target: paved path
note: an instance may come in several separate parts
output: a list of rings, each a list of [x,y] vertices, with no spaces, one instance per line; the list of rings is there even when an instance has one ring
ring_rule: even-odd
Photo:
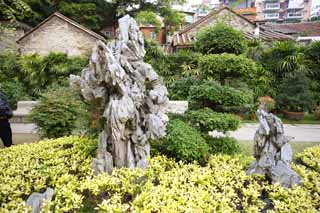
[[[285,134],[286,135],[295,137],[296,138],[292,141],[303,142],[320,142],[320,125],[315,125],[299,124],[293,125],[295,124],[284,124]],[[258,124],[251,124],[245,123],[247,124],[242,124],[242,127],[236,131],[231,133],[231,137],[232,136],[239,140],[244,141],[252,141],[254,137],[255,132],[258,127]]]

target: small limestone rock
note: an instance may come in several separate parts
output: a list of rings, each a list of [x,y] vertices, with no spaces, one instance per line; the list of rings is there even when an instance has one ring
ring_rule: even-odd
[[[255,134],[254,141],[254,156],[256,159],[252,164],[246,174],[264,174],[269,177],[272,181],[272,183],[279,183],[286,188],[301,184],[301,179],[299,175],[290,168],[290,164],[292,160],[292,150],[289,141],[293,138],[284,135],[284,130],[282,121],[276,116],[268,112],[265,105],[261,105],[257,111],[257,116],[259,120],[260,125],[258,129]]]
[[[31,194],[28,198],[26,202],[26,206],[29,207],[31,207],[32,211],[30,212],[34,213],[38,213],[41,211],[42,205],[45,200],[50,201],[52,200],[54,194],[54,190],[52,188],[48,187],[44,193],[36,193],[36,192]]]

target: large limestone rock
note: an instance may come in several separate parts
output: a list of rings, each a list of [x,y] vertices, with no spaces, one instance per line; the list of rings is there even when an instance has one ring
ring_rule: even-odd
[[[153,69],[151,65],[143,62],[145,54],[144,43],[143,37],[135,20],[127,15],[119,20],[119,33],[116,39],[106,45],[102,42],[98,42],[92,53],[89,67],[83,70],[81,76],[71,76],[71,83],[80,87],[83,96],[86,100],[94,102],[101,111],[100,117],[105,120],[104,125],[104,130],[100,133],[97,157],[93,162],[92,166],[96,174],[103,172],[107,172],[111,173],[113,167],[125,167],[132,168],[136,167],[147,168],[147,158],[150,154],[150,149],[149,140],[165,136],[166,125],[168,118],[165,114],[168,102],[168,92],[162,81]]]
[[[257,116],[259,120],[260,125],[254,136],[254,156],[256,159],[252,164],[246,174],[264,174],[274,183],[280,183],[284,187],[291,187],[295,185],[299,185],[301,183],[301,179],[298,174],[291,169],[290,165],[292,158],[292,150],[289,141],[294,138],[284,135],[283,123],[278,117],[268,112],[265,105],[261,105],[257,112]]]

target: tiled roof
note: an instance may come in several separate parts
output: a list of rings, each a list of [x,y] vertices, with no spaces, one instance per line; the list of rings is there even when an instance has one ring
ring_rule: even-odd
[[[30,31],[23,35],[17,42],[19,43],[20,41],[28,36],[38,29],[43,25],[54,17],[57,17],[65,21],[79,29],[96,38],[103,41],[105,40],[103,37],[96,33],[90,30],[76,22],[70,19],[58,12],[55,12],[50,16],[35,27]]]
[[[252,8],[244,8],[234,9],[235,12],[242,15],[243,16],[244,16],[250,20],[250,21],[255,22],[256,20],[256,16],[257,16],[256,12],[256,8],[254,7]]]
[[[187,47],[188,46],[192,46],[196,39],[196,35],[190,32],[191,30],[211,17],[225,9],[227,9],[238,16],[245,20],[254,26],[256,26],[256,24],[245,17],[244,16],[237,13],[233,10],[227,7],[223,7],[217,11],[212,12],[206,16],[190,25],[173,36],[172,45],[173,46],[183,46]],[[266,41],[279,40],[289,40],[294,38],[290,36],[282,33],[276,32],[275,32],[267,28],[260,28],[259,33],[259,38]],[[249,39],[255,39],[258,37],[254,35],[254,32],[251,33],[247,32],[243,32],[246,38]]]
[[[308,36],[320,36],[320,21],[315,21],[313,22],[304,22],[296,23],[276,24],[272,24],[264,25],[263,27],[266,29],[272,30],[278,32],[289,35],[293,35],[297,36],[301,35]]]

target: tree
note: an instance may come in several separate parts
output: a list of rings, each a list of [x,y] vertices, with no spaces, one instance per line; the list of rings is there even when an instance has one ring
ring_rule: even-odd
[[[141,11],[137,14],[136,19],[139,24],[148,25],[153,25],[155,28],[155,32],[158,33],[160,32],[162,23],[161,22],[158,18],[156,13],[155,13],[151,11]]]
[[[174,3],[182,3],[186,0],[156,0],[152,1],[148,0],[58,0],[24,0],[31,8],[34,12],[32,18],[24,20],[28,23],[35,25],[39,23],[54,12],[58,11],[72,19],[89,28],[97,31],[104,27],[108,23],[114,24],[119,18],[126,14],[133,16],[135,16],[141,11],[151,11],[158,14],[165,8],[171,9],[171,5]]]
[[[38,24],[54,12],[58,11],[70,18],[87,27],[93,30],[98,30],[102,28],[105,23],[109,20],[112,15],[112,4],[104,0],[62,0],[58,1],[52,0],[24,0],[30,6],[33,11],[32,17],[24,20],[28,23],[34,26]]]
[[[197,36],[197,40],[195,44],[196,50],[204,54],[213,54],[228,53],[232,53],[238,55],[244,52],[247,46],[245,39],[242,33],[238,31],[233,28],[222,23],[219,23],[214,26],[206,28],[199,32]]]
[[[0,19],[3,20],[9,20],[11,21],[24,18],[26,16],[31,12],[30,7],[22,0],[0,0]]]

